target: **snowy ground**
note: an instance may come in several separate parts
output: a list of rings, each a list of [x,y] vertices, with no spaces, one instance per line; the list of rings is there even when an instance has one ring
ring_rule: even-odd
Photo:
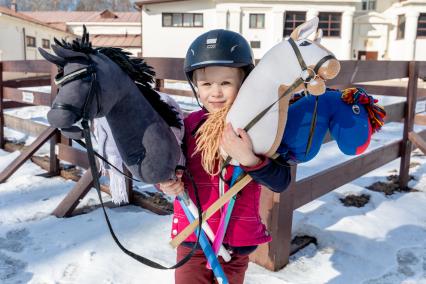
[[[310,245],[292,257],[290,262],[282,271],[270,272],[255,264],[250,263],[245,282],[250,284],[301,283],[361,283],[365,284],[410,283],[426,283],[426,199],[426,157],[416,149],[412,156],[413,166],[409,172],[416,178],[409,183],[417,192],[399,193],[389,196],[364,188],[376,181],[383,181],[400,168],[398,159],[296,210],[294,215],[293,235],[309,235],[317,238],[318,246]],[[174,283],[173,271],[160,271],[143,266],[122,253],[116,246],[108,233],[100,208],[87,214],[65,219],[59,219],[49,215],[75,183],[58,177],[47,179],[36,175],[45,172],[33,163],[28,162],[5,183],[0,185],[0,283]],[[113,225],[119,237],[128,248],[166,265],[174,265],[175,251],[168,246],[171,216],[158,216],[138,207],[127,206],[108,210]],[[299,167],[297,179],[303,178],[348,158],[339,152],[333,141],[323,146],[316,159]],[[369,150],[391,142],[401,137],[402,127],[401,123],[390,123],[374,138]],[[343,206],[339,199],[349,194],[370,194],[370,202],[361,208]],[[0,150],[0,172],[20,153],[8,153]],[[17,115],[24,117],[38,117],[40,122],[44,119],[43,111],[33,109]],[[6,137],[30,141],[29,137],[7,129]],[[98,204],[96,195],[93,191],[82,201],[83,205]]]

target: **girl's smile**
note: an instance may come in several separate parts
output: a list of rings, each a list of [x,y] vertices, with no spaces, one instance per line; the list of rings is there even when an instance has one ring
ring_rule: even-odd
[[[236,68],[219,66],[211,66],[195,70],[194,75],[194,80],[198,89],[198,95],[203,106],[210,112],[214,112],[222,108],[227,105],[231,105],[234,101],[238,93],[238,91],[241,86],[244,74],[240,68]]]

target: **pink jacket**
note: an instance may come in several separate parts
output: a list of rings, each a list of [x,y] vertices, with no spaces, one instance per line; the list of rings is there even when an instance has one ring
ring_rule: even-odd
[[[259,205],[261,186],[253,181],[252,181],[238,194],[223,243],[234,247],[247,246],[252,246],[271,241],[271,237],[265,226],[261,221],[259,213]],[[185,120],[185,140],[187,151],[186,155],[187,161],[187,167],[192,175],[198,188],[200,200],[203,211],[219,198],[219,176],[212,177],[202,169],[200,154],[193,156],[195,145],[194,130],[201,122],[205,113],[204,109],[189,115]],[[189,224],[182,208],[177,200],[174,201],[174,215],[171,234],[172,238],[178,234]],[[207,222],[215,233],[216,232],[220,221],[221,213],[219,209]],[[191,198],[196,203],[195,198],[194,189],[188,179],[183,180]],[[227,169],[226,179],[232,177],[233,167],[229,166]],[[185,240],[188,242],[196,242],[196,236],[194,233]],[[228,190],[227,185],[224,191]]]

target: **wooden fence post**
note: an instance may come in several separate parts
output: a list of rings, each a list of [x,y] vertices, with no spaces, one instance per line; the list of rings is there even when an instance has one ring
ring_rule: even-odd
[[[133,199],[133,181],[130,179],[126,177],[124,177],[125,179],[126,190],[128,195],[128,200],[130,204],[132,203]],[[124,164],[123,165],[123,172],[128,176],[132,177],[132,174]]]
[[[3,105],[3,62],[0,62],[0,148],[3,149],[4,149],[5,144],[4,133],[4,124]]]
[[[262,189],[260,211],[263,222],[265,222],[268,230],[272,237],[272,242],[260,245],[256,251],[250,255],[250,260],[272,271],[278,271],[288,263],[291,250],[291,234],[293,214],[293,206],[296,175],[296,165],[293,166],[291,166],[291,172],[292,180],[288,188],[282,193],[275,193],[268,189],[264,188]]]
[[[56,153],[55,149],[57,144],[61,142],[61,135],[59,131],[58,132],[58,133],[51,138],[50,141],[50,158],[49,171],[48,175],[55,176],[60,174],[60,162],[56,154]],[[50,100],[52,106],[53,102],[53,101],[56,96],[57,92],[57,87],[54,80],[55,76],[57,72],[57,67],[53,64],[51,65],[50,76],[51,87]]]
[[[411,61],[409,64],[409,79],[407,89],[407,94],[405,106],[405,114],[403,136],[401,147],[401,159],[399,177],[399,184],[401,189],[406,189],[408,185],[409,179],[409,171],[410,159],[412,147],[412,143],[409,138],[409,134],[413,129],[415,114],[416,105],[417,99],[417,89],[419,73],[419,67],[416,61]]]

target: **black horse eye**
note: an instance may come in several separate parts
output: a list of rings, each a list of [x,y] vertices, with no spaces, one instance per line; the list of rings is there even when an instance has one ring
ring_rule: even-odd
[[[307,46],[311,45],[311,42],[307,41],[303,41],[299,46]]]

